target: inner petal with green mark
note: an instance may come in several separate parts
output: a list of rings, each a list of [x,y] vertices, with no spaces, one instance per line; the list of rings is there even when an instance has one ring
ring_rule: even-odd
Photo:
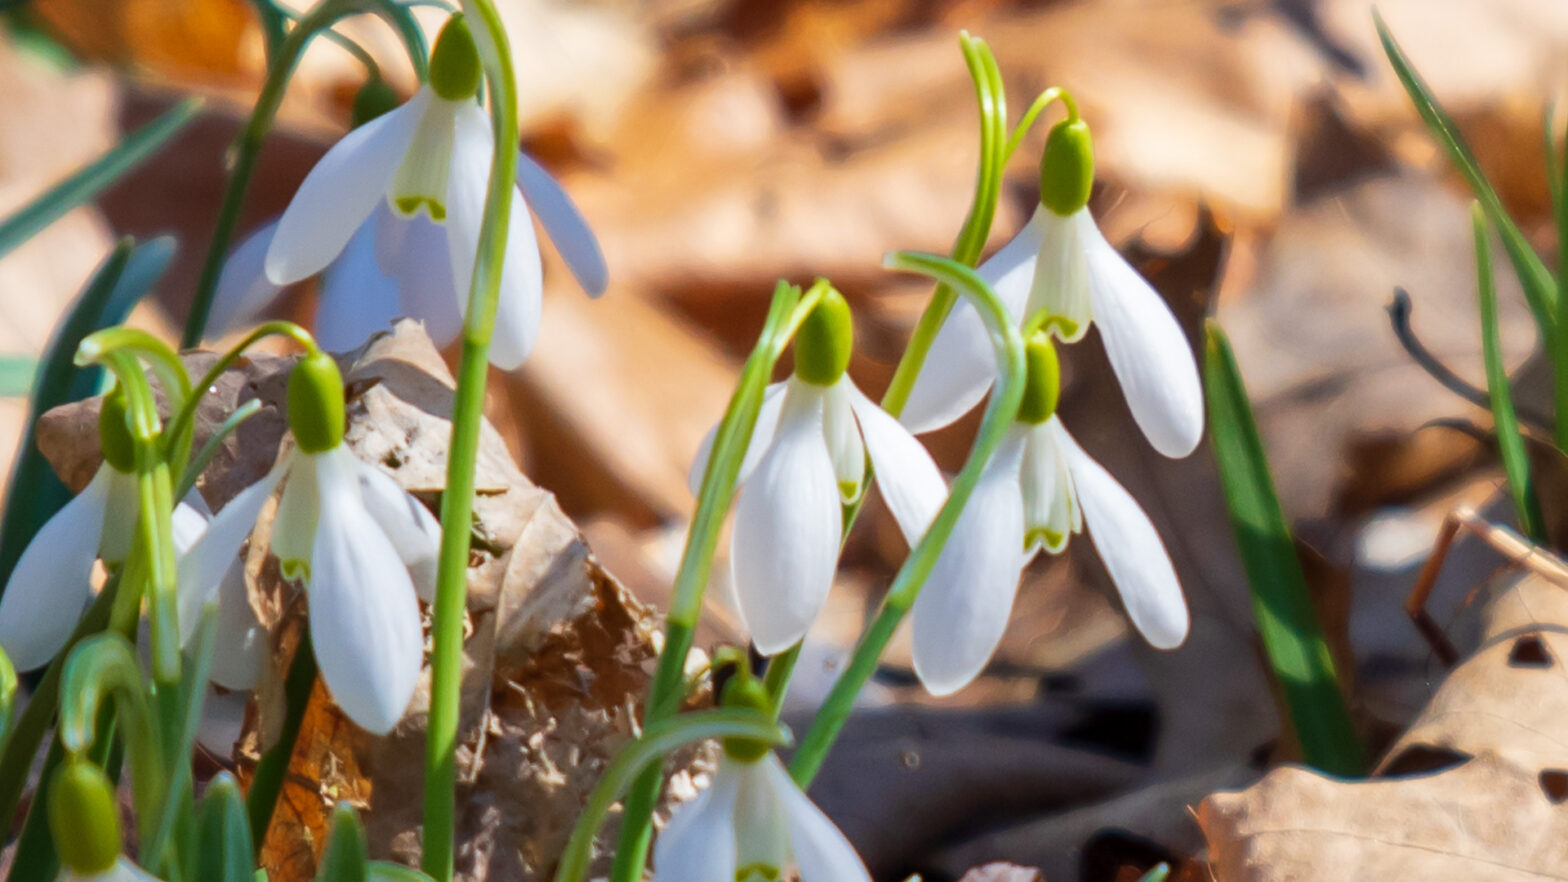
[[[459,103],[432,97],[405,156],[394,177],[389,194],[389,203],[397,213],[406,218],[416,217],[423,210],[433,222],[442,223],[447,215],[446,199],[453,154],[454,116]]]

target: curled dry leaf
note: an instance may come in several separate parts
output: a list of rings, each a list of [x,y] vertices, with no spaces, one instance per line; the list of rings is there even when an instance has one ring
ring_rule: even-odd
[[[975,868],[964,875],[960,882],[1045,882],[1045,877],[1038,870],[1005,863],[995,863]]]
[[[1568,750],[1557,734],[1568,711],[1568,589],[1536,573],[1516,578],[1484,611],[1484,639],[1479,649],[1450,674],[1406,734],[1394,745],[1369,782],[1346,782],[1298,768],[1280,768],[1244,792],[1215,794],[1202,802],[1197,814],[1208,840],[1216,878],[1228,882],[1360,878],[1457,882],[1562,878],[1568,874]]]

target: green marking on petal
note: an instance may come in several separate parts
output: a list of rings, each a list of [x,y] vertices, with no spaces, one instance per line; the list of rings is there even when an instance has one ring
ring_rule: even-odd
[[[758,878],[769,881],[781,879],[782,873],[781,868],[762,862],[757,862],[737,868],[735,875],[736,882],[751,882]]]
[[[310,567],[307,561],[289,559],[280,561],[280,571],[287,580],[309,583]]]
[[[432,221],[439,223],[444,221],[446,217],[446,210],[444,204],[439,200],[430,197],[416,196],[399,197],[394,202],[394,207],[399,215],[406,218],[412,218],[417,216],[423,208]]]
[[[847,504],[851,504],[859,498],[861,491],[861,484],[858,482],[846,481],[840,481],[838,486],[840,491],[841,497]]]
[[[1026,551],[1039,545],[1051,553],[1058,553],[1065,549],[1069,538],[1068,534],[1043,527],[1028,530],[1024,544]]]

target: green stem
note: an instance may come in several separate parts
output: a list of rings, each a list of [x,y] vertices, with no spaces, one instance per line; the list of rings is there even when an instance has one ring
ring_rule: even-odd
[[[648,726],[637,740],[618,753],[602,775],[573,830],[555,876],[555,882],[583,882],[593,858],[593,844],[611,808],[643,770],[650,768],[657,772],[664,756],[676,749],[695,742],[717,738],[742,738],[762,741],[774,746],[787,745],[788,733],[775,722],[755,711],[731,708],[701,711],[663,720]]]
[[[441,501],[442,534],[433,621],[431,701],[428,716],[422,868],[437,882],[449,882],[453,875],[456,821],[456,748],[459,720],[467,571],[476,470],[488,370],[488,354],[497,311],[511,202],[516,174],[518,133],[516,83],[507,35],[492,0],[469,0],[470,19],[474,22],[489,85],[489,100],[495,143],[476,261],[469,292],[453,412],[446,486]]]
[[[224,373],[230,369],[255,344],[269,336],[282,336],[294,340],[309,353],[318,351],[316,343],[309,333],[297,325],[286,321],[271,321],[257,327],[227,351],[223,353],[194,386],[194,394],[188,395],[183,405],[176,410],[165,434],[165,455],[172,461],[184,462],[185,456],[175,456],[177,446],[189,450],[194,429],[194,417],[203,397],[212,389]]]
[[[674,581],[671,604],[666,616],[665,639],[644,711],[645,728],[676,714],[683,694],[684,670],[717,549],[719,532],[734,496],[741,464],[749,445],[766,387],[781,353],[826,286],[818,283],[806,297],[782,281],[776,286],[768,317],[758,343],[742,371],[740,382],[718,427],[680,565]],[[642,877],[652,834],[651,821],[663,780],[659,768],[646,769],[625,800],[621,835],[611,875],[612,882],[634,882]]]
[[[1022,338],[1012,316],[975,271],[946,258],[901,252],[890,255],[885,264],[890,268],[927,274],[969,297],[985,323],[998,359],[999,377],[968,460],[960,472],[935,520],[899,570],[876,618],[862,636],[850,660],[821,707],[792,759],[791,774],[804,790],[808,787],[851,713],[855,699],[874,672],[882,654],[903,617],[909,612],[933,569],[983,471],[1011,425],[1024,392],[1025,370]]]

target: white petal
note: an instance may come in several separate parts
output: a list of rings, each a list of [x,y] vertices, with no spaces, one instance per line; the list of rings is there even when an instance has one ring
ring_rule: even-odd
[[[759,651],[767,656],[782,652],[803,637],[824,604],[836,570],[842,515],[833,468],[822,433],[822,391],[803,383],[790,383],[776,439],[740,493],[735,510],[731,547],[732,575],[741,614]]]
[[[845,373],[833,386],[827,388],[824,403],[824,433],[837,479],[842,501],[847,505],[859,499],[864,483],[866,452],[855,417],[851,400],[852,382]]]
[[[271,282],[265,274],[264,261],[277,227],[275,218],[255,230],[229,255],[220,274],[207,325],[207,338],[215,339],[242,324],[249,322],[276,299],[282,287]]]
[[[317,344],[327,351],[344,352],[357,348],[375,333],[389,329],[392,321],[398,314],[398,283],[384,274],[376,258],[376,224],[374,215],[360,225],[342,252],[327,268],[322,278],[313,331]]]
[[[743,880],[785,878],[791,864],[790,829],[786,824],[773,778],[769,773],[768,760],[777,761],[771,751],[761,760],[748,762],[724,757],[740,782],[734,808],[734,833],[736,848],[734,878]]]
[[[285,579],[307,579],[319,525],[322,519],[319,480],[324,461],[331,453],[311,454],[298,449],[294,455],[294,464],[285,483],[273,521],[269,548],[278,559]]]
[[[129,556],[139,515],[139,498],[138,481],[135,475],[110,468],[106,506],[98,548],[98,555],[106,564],[119,565]]]
[[[236,557],[221,582],[218,591],[218,614],[216,623],[215,648],[209,677],[212,682],[230,690],[249,690],[257,688],[267,656],[267,634],[249,603],[243,561]]]
[[[771,781],[777,802],[789,832],[794,859],[799,868],[802,882],[870,882],[869,874],[854,848],[843,834],[833,823],[795,784],[777,757],[770,753],[760,762]]]
[[[161,882],[156,877],[136,865],[128,858],[122,856],[111,869],[95,877],[95,882]]]
[[[91,575],[103,526],[113,467],[104,463],[86,488],[43,524],[20,556],[0,599],[0,644],[18,671],[28,671],[48,663],[67,641],[91,595]]]
[[[441,532],[439,522],[420,501],[408,494],[394,479],[377,468],[343,451],[358,475],[364,505],[394,545],[402,562],[408,569],[419,597],[428,602],[434,602]]]
[[[1090,458],[1058,422],[1056,426],[1059,442],[1068,459],[1088,533],[1122,599],[1131,620],[1153,647],[1172,650],[1184,641],[1189,625],[1188,611],[1171,560],[1155,528],[1135,499],[1099,464]]]
[[[987,465],[912,610],[914,667],[923,684],[934,696],[954,693],[978,676],[994,652],[1004,632],[1018,584],[1023,562],[1023,507],[1018,477],[1025,429],[1015,426]]]
[[[998,373],[996,356],[983,320],[968,299],[961,297],[936,335],[899,420],[917,435],[949,425],[974,407],[984,396]],[[1040,246],[1042,226],[1037,214],[1013,239],[977,269],[982,278],[989,283],[1015,321],[1021,321]]]
[[[377,256],[383,272],[395,280],[399,290],[398,307],[401,315],[423,321],[426,331],[437,346],[443,347],[455,340],[461,330],[462,320],[453,283],[452,261],[445,230],[422,215],[411,218],[400,218],[383,204],[374,217],[377,234]]]
[[[601,249],[591,229],[570,197],[547,170],[524,152],[519,150],[517,182],[537,217],[581,287],[592,297],[599,297],[608,286],[608,271]]]
[[[766,387],[749,444],[737,477],[738,483],[745,483],[771,445],[775,437],[788,383],[779,381]],[[689,486],[694,497],[699,494],[715,439],[718,425],[708,431],[700,445],[688,474]]]
[[[875,480],[880,492],[909,544],[913,546],[924,533],[945,500],[947,489],[939,470],[927,451],[903,426],[850,383],[851,402],[875,471]]]
[[[205,531],[178,563],[177,583],[182,646],[186,644],[194,633],[203,605],[216,592],[254,526],[261,510],[294,461],[295,455],[291,453],[278,462],[264,478],[235,495],[223,509],[208,524]]]
[[[334,145],[309,173],[282,216],[264,261],[267,278],[278,285],[286,285],[322,271],[341,251],[355,231],[387,193],[389,185],[410,144],[430,97],[428,90],[420,90],[408,103],[355,129]]]
[[[1195,360],[1185,335],[1167,303],[1106,241],[1086,210],[1079,215],[1080,233],[1087,251],[1094,314],[1112,366],[1137,424],[1157,451],[1168,457],[1182,457],[1192,452],[1201,439],[1204,427],[1204,405]]]
[[[1042,547],[1052,553],[1059,553],[1065,549],[1072,534],[1082,530],[1082,522],[1067,461],[1059,446],[1053,426],[1059,423],[1059,418],[1054,415],[1046,422],[1029,428],[1020,474],[1025,511],[1025,541],[1030,557]]]
[[[1086,333],[1092,317],[1088,264],[1080,229],[1079,216],[1087,216],[1087,208],[1070,217],[1064,218],[1041,206],[1036,211],[1036,217],[1042,227],[1042,236],[1038,260],[1027,307],[1019,318],[1028,321],[1040,310],[1046,310],[1051,319],[1043,326],[1067,343],[1077,342]]]
[[[209,688],[203,704],[202,716],[196,737],[199,743],[218,757],[227,758],[232,756],[235,744],[240,738],[244,729],[245,712],[249,697],[241,693],[221,693]]]
[[[454,283],[460,308],[465,313],[476,256],[493,151],[490,121],[476,105],[467,105],[456,113],[453,165],[449,182],[447,233]],[[490,354],[492,364],[509,371],[522,363],[530,352],[537,336],[542,292],[542,277],[537,241],[520,192],[513,195],[495,327]]]
[[[653,882],[734,882],[736,847],[734,827],[734,809],[741,779],[731,769],[733,761],[725,756],[710,786],[689,803],[677,808],[655,843]]]
[[[186,554],[205,531],[207,524],[211,516],[198,492],[193,489],[188,497],[177,506],[171,516],[173,544],[178,555]]]
[[[340,461],[323,458],[318,469],[321,509],[307,591],[312,642],[323,680],[337,703],[350,718],[372,734],[384,735],[396,725],[411,700],[423,659],[423,638],[414,587],[390,540],[362,504],[357,476]]]

